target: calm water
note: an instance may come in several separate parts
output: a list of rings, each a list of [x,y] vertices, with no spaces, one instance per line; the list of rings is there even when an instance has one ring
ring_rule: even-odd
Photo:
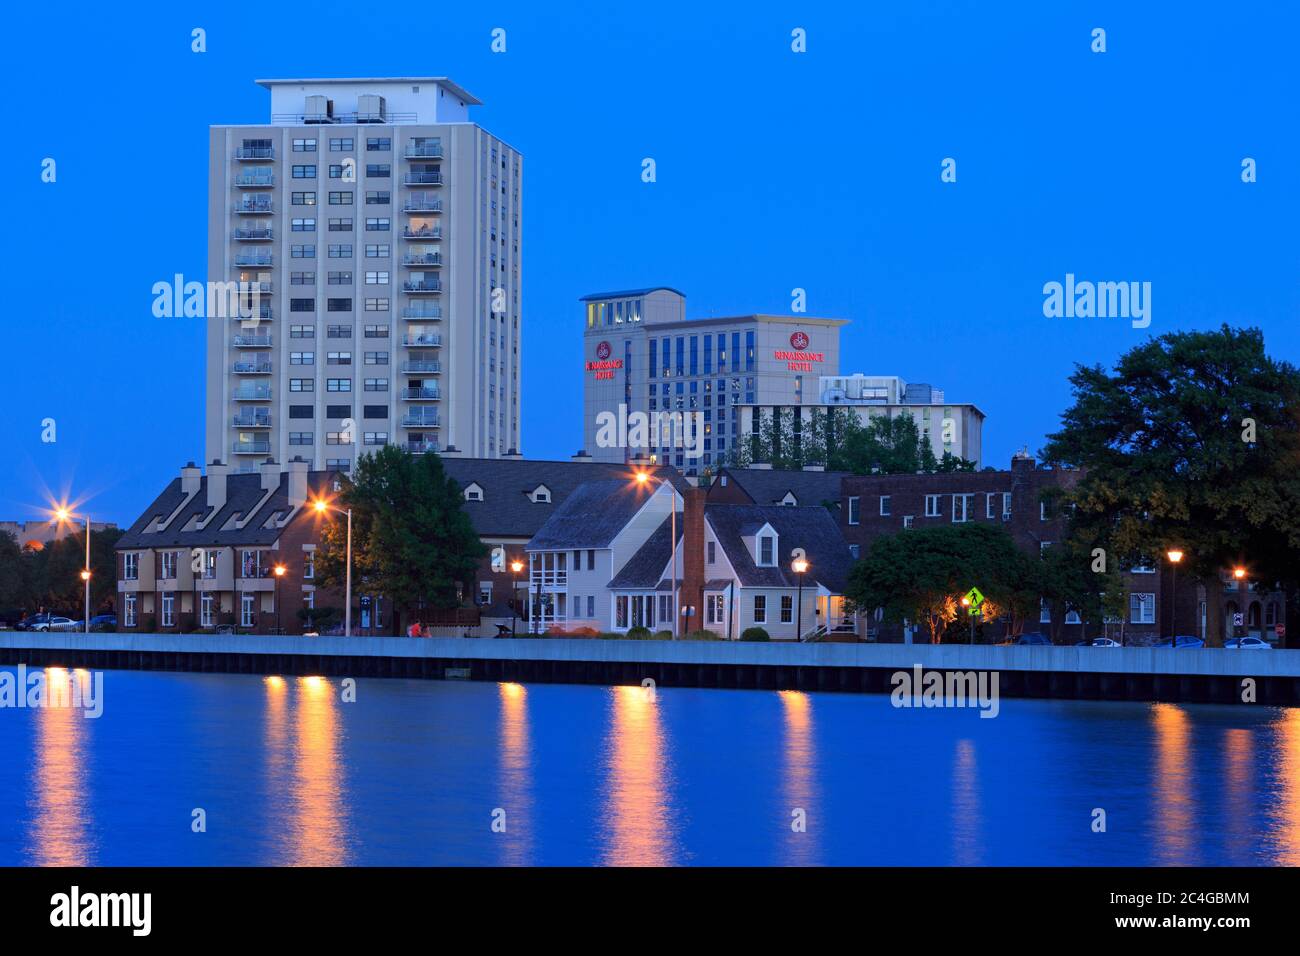
[[[639,688],[359,680],[356,702],[342,702],[338,679],[106,672],[104,715],[93,721],[70,709],[0,709],[0,864],[1300,864],[1300,709],[1003,700],[997,719],[980,719],[975,710],[901,710],[886,697],[660,688],[654,702]],[[807,833],[791,832],[792,809],[807,811]],[[206,810],[207,833],[191,832],[192,809]],[[1107,833],[1091,832],[1093,808],[1107,813]],[[491,831],[496,810],[504,810],[506,833]],[[51,683],[70,680],[66,671],[49,670]]]

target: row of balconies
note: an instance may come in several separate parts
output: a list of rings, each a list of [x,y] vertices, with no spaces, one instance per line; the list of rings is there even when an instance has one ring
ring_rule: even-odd
[[[441,144],[407,144],[402,157],[409,159],[442,158],[444,154]],[[240,146],[235,149],[235,158],[240,161],[268,160],[275,158],[275,150],[273,146],[257,147]]]

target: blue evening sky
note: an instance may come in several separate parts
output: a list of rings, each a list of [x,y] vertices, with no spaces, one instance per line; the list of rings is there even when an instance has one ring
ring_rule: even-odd
[[[973,3],[632,3],[456,5],[258,2],[238,4],[16,5],[0,42],[9,114],[1,162],[11,220],[6,232],[6,400],[0,422],[0,518],[34,517],[48,494],[71,493],[99,518],[128,524],[186,460],[203,458],[204,333],[201,319],[153,319],[150,286],[177,273],[205,279],[208,124],[266,121],[270,98],[255,77],[447,75],[485,101],[475,120],[524,152],[523,450],[528,457],[567,457],[581,445],[581,294],[664,283],[687,292],[689,316],[790,312],[792,288],[807,289],[809,314],[852,319],[842,338],[842,371],[895,375],[944,387],[949,401],[976,403],[987,415],[984,462],[1001,468],[1021,444],[1037,450],[1068,401],[1072,363],[1108,362],[1149,335],[1226,323],[1262,325],[1272,354],[1296,360],[1300,295],[1297,235],[1296,12],[1291,4]],[[1042,285],[1070,272],[1082,279],[1152,282],[1153,324],[1141,331],[1118,319],[1044,319]],[[207,29],[208,53],[190,53],[191,28]],[[1241,183],[1242,158],[1257,159],[1259,182]],[[944,157],[957,159],[957,184],[939,182]],[[40,182],[41,160],[57,159],[57,184]],[[642,158],[657,160],[658,183],[641,183]],[[492,28],[507,30],[507,53],[490,52]],[[1107,30],[1107,53],[1090,52],[1092,28]],[[807,30],[808,52],[790,51],[792,28]],[[41,443],[42,419],[57,420],[57,442]]]

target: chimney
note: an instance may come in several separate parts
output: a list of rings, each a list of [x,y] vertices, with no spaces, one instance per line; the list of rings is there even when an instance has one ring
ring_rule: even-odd
[[[198,492],[201,485],[201,470],[195,465],[193,461],[189,461],[180,471],[181,483],[182,492],[187,495],[192,495]]]
[[[214,515],[224,507],[227,497],[227,482],[228,466],[219,460],[214,459],[207,468],[207,503]]]
[[[586,449],[580,449],[577,453],[570,457],[572,461],[589,462],[593,461],[593,457],[587,453]]]
[[[440,457],[444,458],[453,457],[461,457],[461,451],[453,445],[449,445],[440,452]]]
[[[517,448],[511,448],[501,456],[502,458],[516,460],[522,460],[523,457]]]
[[[295,456],[288,464],[289,483],[288,488],[288,502],[291,508],[296,508],[305,504],[307,497],[307,491],[308,463],[300,456]]]
[[[269,492],[279,487],[281,472],[279,465],[274,459],[269,458],[260,465],[259,469],[261,477],[261,487],[263,492]]]
[[[683,566],[680,596],[681,605],[693,609],[694,613],[688,616],[678,615],[679,636],[702,628],[704,604],[703,597],[705,580],[704,567],[704,511],[707,494],[706,488],[692,487],[682,490],[684,505],[682,528],[683,540]]]
[[[1033,456],[1028,453],[1027,448],[1025,448],[1013,455],[1011,462],[1011,469],[1013,472],[1024,471],[1034,471],[1036,467],[1036,462]]]

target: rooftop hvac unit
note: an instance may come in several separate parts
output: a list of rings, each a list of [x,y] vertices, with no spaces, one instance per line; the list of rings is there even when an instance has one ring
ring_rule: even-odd
[[[839,404],[845,402],[846,396],[844,389],[837,387],[827,388],[822,397],[823,404]]]
[[[307,95],[304,111],[304,124],[317,124],[334,123],[332,100],[321,94]]]
[[[386,111],[385,97],[378,94],[362,94],[358,96],[357,123],[381,123],[385,121]]]

